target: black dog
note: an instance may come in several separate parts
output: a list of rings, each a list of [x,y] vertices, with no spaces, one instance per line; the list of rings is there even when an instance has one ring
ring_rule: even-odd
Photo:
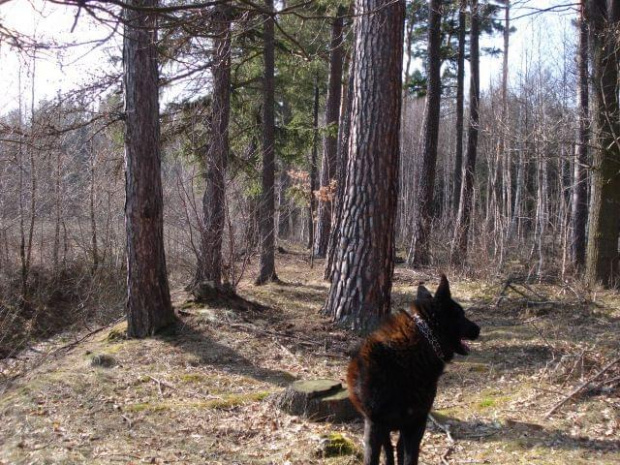
[[[424,433],[428,416],[436,394],[438,380],[446,365],[456,354],[467,355],[470,351],[463,339],[476,340],[480,332],[479,326],[466,318],[462,307],[452,299],[447,278],[443,274],[434,298],[425,287],[419,286],[416,300],[411,306],[411,314],[402,311],[391,317],[365,340],[349,364],[347,376],[351,400],[365,418],[365,452],[364,465],[378,465],[381,448],[385,450],[387,465],[394,465],[394,455],[390,437],[390,431],[400,431],[397,448],[399,465],[417,465],[420,443]]]

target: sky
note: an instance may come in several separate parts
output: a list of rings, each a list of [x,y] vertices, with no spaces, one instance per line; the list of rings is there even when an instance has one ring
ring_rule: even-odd
[[[2,26],[57,45],[72,44],[70,48],[61,53],[57,51],[40,51],[34,69],[32,59],[28,56],[18,54],[4,43],[0,43],[0,61],[2,68],[0,75],[0,112],[4,113],[18,107],[21,83],[23,107],[28,108],[32,89],[33,69],[35,100],[55,98],[58,94],[78,87],[91,81],[98,75],[112,67],[110,57],[119,57],[121,52],[119,35],[103,44],[98,43],[110,35],[111,27],[97,22],[83,13],[75,22],[76,8],[51,4],[43,0],[9,0],[0,4],[0,22]],[[519,72],[525,64],[526,54],[547,59],[551,65],[563,56],[567,47],[572,47],[576,34],[569,21],[577,15],[573,10],[534,15],[530,15],[533,7],[542,9],[552,5],[566,3],[570,0],[513,0],[512,24],[517,30],[511,37],[510,62],[509,66],[512,82],[516,80]],[[481,86],[484,90],[500,77],[502,60],[501,55],[496,58],[483,57],[481,61]],[[481,41],[481,47],[502,47],[502,37],[486,38]]]
[[[42,0],[12,0],[0,6],[0,24],[5,27],[30,36],[45,43],[71,46],[65,50],[38,50],[36,64],[29,54],[18,53],[4,43],[0,44],[0,61],[2,68],[0,79],[0,108],[3,113],[18,106],[21,80],[22,98],[22,105],[28,108],[32,87],[33,71],[35,82],[35,100],[55,98],[58,94],[74,89],[93,80],[97,76],[111,67],[109,57],[114,55],[119,56],[121,52],[119,39],[108,41],[103,41],[111,34],[111,28],[96,22],[82,12],[76,24],[75,18],[76,8],[56,5]]]

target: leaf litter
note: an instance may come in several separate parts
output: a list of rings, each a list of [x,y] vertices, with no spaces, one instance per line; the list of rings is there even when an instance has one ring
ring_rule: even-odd
[[[122,323],[109,327],[62,351],[67,339],[50,340],[40,345],[38,361],[17,373],[14,360],[5,360],[0,367],[0,464],[111,464],[327,464],[340,465],[361,463],[363,425],[360,420],[345,424],[316,423],[278,411],[273,397],[295,379],[330,378],[344,382],[348,353],[359,337],[333,326],[320,312],[329,284],[321,280],[322,260],[316,260],[311,270],[302,252],[279,255],[279,274],[284,282],[255,288],[251,274],[240,285],[239,294],[262,306],[244,311],[184,304],[178,334],[139,341],[122,339]],[[422,445],[421,464],[620,464],[620,364],[614,364],[594,379],[618,355],[617,335],[620,331],[620,299],[615,293],[600,291],[586,299],[557,282],[531,283],[515,292],[503,282],[488,282],[452,277],[453,293],[482,328],[482,339],[472,344],[474,353],[449,365],[440,383],[434,412]],[[394,307],[404,307],[415,291],[416,284],[429,277],[397,267],[394,283]],[[336,434],[358,447],[350,455],[327,457],[320,451],[325,439]],[[109,366],[92,366],[91,359],[104,356],[114,360]]]

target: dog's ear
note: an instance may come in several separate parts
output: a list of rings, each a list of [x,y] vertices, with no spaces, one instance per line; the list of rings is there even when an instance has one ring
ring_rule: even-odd
[[[417,294],[416,299],[419,300],[429,300],[433,298],[433,297],[426,287],[425,287],[420,283],[417,289]]]
[[[451,299],[451,294],[448,280],[444,273],[441,276],[439,285],[435,294],[435,300],[440,301],[445,301]]]

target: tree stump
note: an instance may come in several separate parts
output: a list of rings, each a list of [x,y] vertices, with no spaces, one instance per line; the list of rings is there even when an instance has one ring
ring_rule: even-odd
[[[338,381],[326,379],[302,380],[292,383],[280,396],[278,406],[289,414],[301,416],[317,421],[347,422],[359,416],[348,396],[348,390]]]

